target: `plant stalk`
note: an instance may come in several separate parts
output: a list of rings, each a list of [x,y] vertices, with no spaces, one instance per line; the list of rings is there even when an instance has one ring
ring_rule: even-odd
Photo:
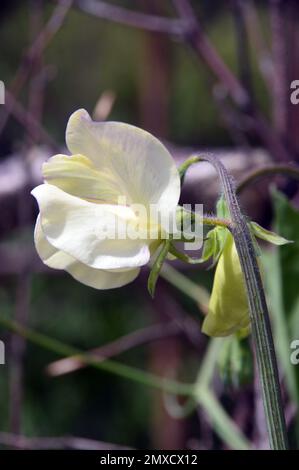
[[[277,363],[268,309],[261,277],[256,257],[253,240],[247,222],[240,209],[232,179],[222,163],[213,156],[203,156],[191,157],[190,162],[201,161],[207,161],[216,169],[222,185],[224,194],[230,213],[231,221],[230,230],[233,235],[244,277],[248,297],[253,337],[255,346],[265,414],[271,450],[287,450],[288,444],[286,426],[283,408]],[[185,168],[189,167],[185,163]]]

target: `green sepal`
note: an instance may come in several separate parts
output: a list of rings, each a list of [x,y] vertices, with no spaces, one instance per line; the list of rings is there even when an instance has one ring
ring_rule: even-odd
[[[251,224],[253,222],[248,222],[248,226],[252,236],[252,240],[255,252],[255,255],[258,257],[260,257],[262,253],[262,251],[258,243],[258,241],[255,234],[254,230]]]
[[[164,262],[168,254],[170,246],[171,241],[171,239],[164,240],[159,252],[152,266],[148,280],[147,287],[151,297],[154,297],[156,285],[160,273]]]
[[[255,222],[250,222],[250,226],[252,231],[255,236],[266,241],[275,245],[284,245],[289,243],[293,243],[293,241],[288,240],[285,238],[275,233],[264,228]]]
[[[206,261],[213,257],[213,266],[217,262],[222,252],[226,239],[228,231],[226,228],[218,226],[214,228],[207,233],[206,239],[204,243],[202,257],[203,261]]]
[[[230,215],[228,207],[225,199],[223,195],[221,195],[216,204],[216,211],[217,215],[219,218],[228,219],[230,218]]]
[[[174,259],[178,259],[184,262],[191,264],[199,264],[205,262],[205,261],[202,257],[198,258],[195,258],[191,257],[183,252],[182,252],[176,248],[176,246],[172,243],[171,242],[169,249],[168,260],[169,258],[169,253]]]
[[[176,210],[176,225],[181,235],[180,237],[180,241],[190,242],[194,241],[196,237],[195,235],[190,238],[190,232],[193,236],[193,231],[191,232],[193,225],[193,221],[189,224],[191,225],[186,228],[185,225],[186,217],[189,222],[190,220],[190,216],[192,219],[192,214],[190,211],[186,211],[182,206],[178,206]],[[187,232],[187,237],[186,235]]]
[[[215,229],[211,229],[207,234],[206,239],[203,246],[202,257],[203,261],[207,261],[208,260],[212,257],[214,257],[214,254],[217,250],[217,239],[215,231]]]

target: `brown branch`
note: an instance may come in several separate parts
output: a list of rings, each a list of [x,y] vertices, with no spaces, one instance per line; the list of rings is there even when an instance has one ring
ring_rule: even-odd
[[[26,340],[18,335],[13,334],[11,338],[10,365],[9,387],[10,391],[9,416],[10,420],[10,430],[17,433],[20,432],[21,426],[23,395],[23,363],[26,346]],[[26,325],[29,312],[31,285],[31,277],[28,271],[23,273],[19,274],[17,281],[16,303],[15,310],[15,320],[22,325]]]
[[[184,334],[186,338],[197,349],[201,343],[202,335],[199,326],[199,322],[194,318],[185,314],[185,312],[179,303],[168,291],[163,285],[159,291],[159,295],[154,301],[155,307],[161,318],[165,317],[164,318],[168,320],[172,320],[180,329]],[[198,311],[198,317],[201,315]],[[198,298],[198,303],[200,300]]]
[[[19,94],[30,74],[35,62],[35,58],[41,55],[42,52],[53,38],[62,26],[66,16],[70,9],[73,3],[73,0],[59,0],[58,4],[55,8],[50,18],[35,40],[23,56],[21,63],[9,87],[9,91],[16,98]],[[14,102],[11,102],[2,107],[2,113],[0,117],[0,136],[14,107]]]
[[[245,149],[250,147],[248,137],[248,126],[245,125],[244,120],[240,117],[240,113],[232,104],[228,102],[226,98],[226,94],[221,84],[214,86],[213,93],[213,97],[215,101],[220,118],[224,126],[225,126],[231,137],[232,141],[237,148],[241,148]]]
[[[194,24],[196,24],[196,20],[193,9],[190,2],[185,0],[173,0],[173,3],[180,17],[184,17],[190,19],[188,20]]]
[[[19,275],[26,270],[27,266],[30,265],[30,271],[33,273],[45,273],[51,275],[58,275],[63,273],[62,271],[50,269],[42,263],[37,254],[33,244],[29,246],[25,243],[12,246],[13,245],[8,242],[0,244],[0,276],[10,276]]]
[[[226,87],[229,93],[238,106],[243,108],[247,106],[249,101],[250,101],[248,93],[234,74],[224,62],[204,32],[202,26],[197,18],[189,0],[173,0],[174,5],[179,16],[192,26],[186,33],[185,38],[186,42],[190,45],[201,58],[213,73]]]
[[[25,128],[28,134],[32,139],[35,142],[37,135],[47,144],[57,151],[61,150],[56,143],[40,123],[33,115],[22,106],[20,102],[16,100],[13,94],[6,89],[6,102],[11,112],[19,123]]]
[[[46,450],[65,449],[88,450],[128,450],[132,448],[111,443],[88,439],[80,437],[71,436],[55,437],[37,437],[29,438],[23,435],[0,432],[0,444],[11,448],[27,450]]]
[[[12,334],[11,339],[10,364],[9,375],[9,413],[10,429],[12,432],[19,433],[21,429],[22,419],[23,400],[24,390],[24,361],[26,350],[26,340],[18,335]],[[25,328],[29,317],[31,292],[31,283],[30,260],[26,263],[22,270],[18,275],[16,281],[15,307],[14,320]],[[21,229],[31,223],[31,215],[30,204],[27,204],[30,200],[29,192],[25,189],[18,194],[17,203],[17,220],[18,228]],[[29,170],[29,166],[25,155],[21,162],[25,173],[28,177]]]
[[[286,161],[290,160],[290,155],[280,138],[274,133],[270,125],[257,109],[254,107],[248,91],[225,63],[207,37],[204,33],[201,25],[194,13],[193,9],[189,0],[174,0],[175,7],[180,17],[179,19],[173,19],[155,16],[137,12],[133,12],[124,8],[110,5],[105,2],[92,0],[76,0],[76,6],[90,14],[99,18],[123,24],[141,29],[175,35],[182,37],[193,49],[208,67],[216,77],[226,88],[228,93],[242,112],[241,119],[244,120],[244,125],[247,126],[257,134],[266,147],[276,160],[281,161]]]
[[[103,121],[107,119],[111,113],[112,110],[116,99],[116,95],[113,91],[109,90],[105,90],[101,95],[96,103],[96,104],[93,111],[93,119],[97,121]]]
[[[43,70],[44,66],[43,55],[43,48],[40,48],[39,54],[35,57],[33,66],[32,67],[31,78],[29,83],[28,104],[28,110],[33,117],[39,122],[42,122],[43,107],[44,99],[44,93],[46,82],[46,75]],[[43,20],[43,6],[44,0],[30,0],[30,41],[32,42],[42,28]],[[36,134],[33,140],[34,142],[39,141],[39,133],[36,128]],[[30,145],[31,137],[28,136],[28,144]]]
[[[273,63],[270,50],[266,41],[264,37],[259,17],[253,0],[248,0],[247,2],[243,2],[243,6],[244,16],[248,33],[253,44],[253,46],[258,58],[258,64],[262,75],[266,83],[269,87],[273,87],[273,76],[274,72]]]
[[[242,0],[232,0],[232,9],[234,20],[235,26],[237,59],[240,79],[243,86],[248,92],[252,101],[253,92],[252,75],[251,68],[250,51],[247,28],[245,21],[245,2]]]
[[[42,175],[40,170],[42,165],[47,159],[53,155],[53,151],[48,146],[42,146],[31,149],[32,155],[28,155],[28,160],[30,168],[29,175],[24,171],[22,161],[22,154],[17,152],[6,157],[0,164],[0,202],[2,206],[8,203],[8,201],[26,186],[33,187],[42,183]],[[244,151],[243,149],[211,149],[212,152],[224,161],[230,172],[232,172],[235,178],[240,179],[248,171],[272,163],[268,153],[258,149],[252,149]],[[183,190],[187,193],[191,194],[193,202],[195,194],[197,199],[204,197],[208,204],[217,194],[217,185],[211,168],[206,164],[201,168],[195,166],[192,172],[188,174],[186,180],[188,183]],[[201,153],[202,149],[191,147],[180,147],[176,146],[170,142],[164,141],[164,143],[175,160],[177,166],[181,165],[188,157],[195,152]],[[57,148],[58,153],[64,152],[64,148]],[[5,268],[0,265],[0,272]],[[198,181],[203,183],[199,188]],[[250,158],[248,158],[248,152],[250,152]],[[209,183],[208,188],[205,182]]]
[[[294,165],[293,166],[289,165],[269,165],[271,166],[266,166],[248,173],[241,181],[237,186],[237,194],[241,192],[251,184],[259,180],[264,177],[269,176],[279,175],[283,176],[287,176],[294,179],[299,180],[299,168]]]
[[[285,0],[270,0],[270,10],[272,33],[272,39],[273,49],[272,53],[275,73],[273,75],[273,81],[271,89],[273,101],[273,119],[276,132],[283,137],[285,137],[287,129],[288,99],[289,88],[290,84],[288,80],[287,69],[287,58],[288,56],[286,30],[286,9],[289,3]]]
[[[202,27],[195,14],[189,0],[174,0],[175,6],[179,15],[186,19],[190,22],[193,21],[193,31],[189,31],[186,40],[217,78],[222,83],[226,86],[228,93],[243,113],[240,118],[245,120],[245,124],[250,126],[256,133],[274,158],[278,161],[286,161],[290,160],[290,156],[282,141],[275,133],[270,125],[254,105],[247,90],[246,90],[238,79],[225,63],[207,37],[204,33]]]
[[[297,155],[290,154],[283,142],[279,136],[271,126],[265,119],[258,110],[253,110],[252,114],[244,117],[245,121],[247,121],[248,125],[259,137],[261,141],[269,152],[270,155],[278,162],[289,162],[297,157]]]
[[[104,360],[122,353],[128,350],[146,343],[179,334],[182,330],[174,322],[170,322],[166,325],[157,324],[137,330],[116,340],[98,348],[94,348],[86,353],[96,357],[100,360]],[[48,365],[46,369],[47,373],[51,376],[60,376],[87,367],[88,364],[84,363],[74,356],[58,360]]]
[[[109,5],[105,2],[92,0],[76,0],[74,4],[83,11],[99,18],[123,24],[140,29],[174,35],[184,37],[192,46],[204,59],[216,76],[221,76],[221,81],[223,81],[231,94],[238,104],[243,106],[247,103],[248,99],[247,93],[238,80],[222,60],[202,31],[198,22],[188,1],[182,0],[176,0],[175,5],[177,10],[180,15],[180,19],[173,19],[131,11],[125,8],[113,5]]]
[[[188,27],[188,23],[181,19],[173,19],[165,17],[133,11],[123,7],[109,4],[105,1],[85,0],[75,0],[75,5],[82,11],[102,19],[122,24],[131,27],[148,31],[162,33],[177,36],[183,36]]]
[[[287,87],[289,88],[294,79],[299,76],[299,30],[298,26],[299,20],[298,2],[294,1],[288,1],[286,5],[286,9],[285,13],[286,17],[286,40],[287,44],[286,48],[287,52],[287,56],[286,63],[288,79]],[[290,97],[287,98],[287,118],[286,139],[289,146],[297,152],[299,152],[299,135],[298,131],[299,125],[299,107],[292,104]]]

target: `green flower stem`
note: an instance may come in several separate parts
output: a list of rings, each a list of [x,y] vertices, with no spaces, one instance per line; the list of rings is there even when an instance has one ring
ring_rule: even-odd
[[[214,430],[222,439],[225,443],[233,449],[246,450],[252,449],[252,445],[246,437],[230,418],[210,388],[210,383],[214,375],[216,364],[220,349],[223,343],[223,338],[213,338],[210,341],[200,366],[194,389],[194,394],[182,405],[177,401],[175,396],[170,396],[168,402],[166,396],[166,405],[171,415],[178,419],[184,418],[192,413],[198,406],[202,407],[212,423]]]
[[[269,166],[266,166],[262,168],[253,171],[246,176],[238,185],[235,192],[240,193],[251,184],[257,180],[270,175],[276,175],[278,174],[288,176],[294,179],[299,180],[299,168],[294,166],[288,165],[273,165]]]
[[[209,342],[199,369],[195,383],[194,390],[194,395],[192,396],[182,405],[175,403],[175,413],[174,413],[177,418],[181,418],[185,417],[189,415],[195,410],[198,405],[199,398],[202,390],[210,390],[210,384],[214,376],[217,361],[221,347],[223,344],[223,338],[212,338]],[[170,398],[175,399],[175,396]]]
[[[202,220],[203,225],[216,226],[224,227],[225,228],[229,228],[231,221],[226,219],[221,218],[214,216],[204,216],[203,215]],[[198,215],[196,213],[192,213],[192,215],[194,218]]]
[[[30,329],[23,327],[17,323],[0,316],[0,324],[9,330],[25,338],[34,344],[64,357],[76,355],[80,360],[95,368],[109,372],[143,385],[158,389],[166,393],[174,395],[183,395],[190,398],[200,404],[206,411],[213,421],[216,430],[223,441],[233,448],[240,448],[249,449],[250,445],[239,429],[234,426],[234,424],[220,404],[216,397],[211,395],[206,388],[202,391],[199,384],[185,384],[171,380],[167,380],[159,377],[119,363],[118,362],[105,359],[104,361],[95,356],[85,354],[66,344]],[[211,365],[210,359],[208,359],[209,364]]]
[[[9,330],[25,338],[29,341],[41,347],[64,357],[69,356],[74,356],[83,362],[98,369],[106,371],[141,384],[161,390],[171,394],[189,396],[194,393],[194,384],[181,383],[173,380],[165,379],[124,364],[104,358],[103,360],[96,356],[89,354],[85,354],[81,351],[57,340],[35,331],[24,327],[17,323],[1,316],[0,319],[0,324]]]
[[[214,338],[210,339],[209,344],[200,368],[196,381],[195,388],[209,388],[210,384],[212,380],[219,355],[220,350],[223,345],[224,339],[222,338]]]
[[[194,164],[199,162],[200,161],[197,155],[190,157],[181,164],[178,169],[181,180],[182,184],[183,183],[185,175],[188,169]]]
[[[203,312],[207,312],[209,300],[210,296],[208,291],[203,287],[192,281],[174,268],[168,263],[164,263],[160,273],[160,277],[164,279],[198,304],[200,308]]]
[[[198,388],[197,393],[197,398],[198,402],[205,410],[213,424],[213,427],[219,436],[232,448],[238,450],[250,450],[252,447],[247,439],[240,431],[224,410],[215,396],[212,391],[205,388]]]
[[[196,162],[205,161],[209,162],[216,170],[221,181],[225,198],[229,209],[232,222],[229,228],[234,238],[244,276],[248,297],[253,336],[256,352],[260,380],[261,384],[264,407],[270,443],[270,448],[278,450],[284,450],[288,448],[286,427],[283,409],[276,357],[269,315],[260,273],[255,253],[253,240],[245,218],[241,212],[235,192],[234,186],[230,177],[227,171],[222,163],[214,157],[209,156],[195,156],[191,157],[189,166],[186,162],[184,167],[185,171],[192,164]]]

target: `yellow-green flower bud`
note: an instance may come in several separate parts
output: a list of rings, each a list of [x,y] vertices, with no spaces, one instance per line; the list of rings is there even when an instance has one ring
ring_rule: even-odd
[[[238,255],[232,235],[228,232],[223,250],[220,257],[216,268],[213,287],[208,309],[208,313],[203,323],[202,331],[209,336],[227,336],[243,328],[248,328],[250,323],[248,303],[242,271]]]

